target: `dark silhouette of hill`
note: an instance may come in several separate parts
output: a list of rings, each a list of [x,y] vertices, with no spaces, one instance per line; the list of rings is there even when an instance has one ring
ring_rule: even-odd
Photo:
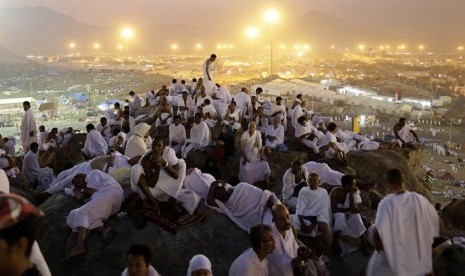
[[[6,8],[0,9],[0,38],[5,48],[23,55],[30,54],[38,55],[59,54],[64,54],[70,51],[67,47],[72,40],[77,44],[76,51],[86,54],[93,52],[92,45],[98,41],[102,46],[101,51],[110,52],[116,52],[116,45],[124,42],[117,27],[103,27],[84,24],[68,16],[56,12],[46,7],[34,7],[32,8]],[[357,26],[334,17],[317,11],[311,11],[287,24],[283,22],[276,25],[276,40],[287,41],[306,41],[312,44],[315,49],[326,49],[332,44],[342,47],[354,47],[360,43],[364,43],[373,47],[386,43],[418,43],[419,39],[423,39],[421,43],[427,43],[429,49],[449,49],[457,40],[449,34],[433,33],[428,36],[419,33],[420,38],[402,36],[384,31],[372,29],[368,26]],[[243,33],[235,29],[218,29],[214,24],[209,28],[200,27],[189,24],[189,18],[176,24],[163,24],[157,23],[149,26],[141,27],[136,30],[136,36],[130,41],[130,51],[135,54],[162,54],[169,53],[171,43],[177,43],[180,47],[177,53],[193,53],[195,43],[204,43],[206,53],[218,43],[234,43],[239,46],[250,45],[243,37]],[[267,34],[263,34],[263,43]],[[247,49],[245,46],[237,49]]]
[[[25,58],[7,49],[1,45],[0,46],[0,63],[20,63],[22,64],[30,62]]]

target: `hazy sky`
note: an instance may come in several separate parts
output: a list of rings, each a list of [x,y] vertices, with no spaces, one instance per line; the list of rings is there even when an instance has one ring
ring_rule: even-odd
[[[282,0],[278,1],[240,0],[110,0],[0,0],[0,7],[44,6],[72,17],[84,23],[95,25],[114,26],[125,24],[145,25],[165,23],[169,24],[174,23],[193,24],[203,26],[209,25],[220,26],[228,26],[240,23],[245,25],[260,21],[262,11],[268,7],[277,7],[283,12],[282,21],[291,20],[311,10],[317,10],[337,17],[353,24],[397,32],[410,28],[416,32],[421,30],[425,21],[443,23],[447,26],[461,25],[465,8],[465,0]]]

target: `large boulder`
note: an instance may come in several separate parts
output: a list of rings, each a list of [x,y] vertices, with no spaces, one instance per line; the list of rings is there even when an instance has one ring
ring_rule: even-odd
[[[446,225],[454,227],[458,229],[465,230],[465,200],[463,199],[454,199],[453,202],[443,208],[442,213],[442,217]]]
[[[390,169],[396,168],[401,170],[404,176],[404,184],[408,190],[417,192],[431,199],[431,194],[427,187],[421,182],[418,179],[413,172],[416,170],[419,163],[418,160],[421,156],[421,149],[405,150],[398,152],[386,149],[381,149],[373,151],[352,151],[347,154],[347,159],[348,165],[356,171],[358,177],[366,179],[374,179],[376,182],[376,190],[380,193],[384,195],[386,194],[386,183],[385,174]]]
[[[214,275],[227,275],[230,265],[238,255],[250,246],[247,233],[239,228],[224,215],[202,205],[197,210],[208,215],[202,222],[178,231],[176,234],[172,234],[149,222],[144,229],[137,229],[129,217],[119,218],[115,216],[109,219],[108,223],[116,233],[110,243],[105,245],[99,235],[95,233],[89,234],[86,243],[87,254],[84,258],[70,262],[62,262],[63,258],[73,245],[74,239],[67,241],[71,231],[66,224],[66,217],[71,210],[82,205],[76,199],[60,194],[55,194],[39,207],[45,212],[45,222],[46,228],[39,242],[40,246],[53,275],[99,275],[119,275],[124,268],[126,253],[130,246],[137,243],[144,243],[150,246],[154,255],[152,263],[159,273],[163,275],[182,275],[186,273],[190,258],[197,254],[204,254],[211,260]]]

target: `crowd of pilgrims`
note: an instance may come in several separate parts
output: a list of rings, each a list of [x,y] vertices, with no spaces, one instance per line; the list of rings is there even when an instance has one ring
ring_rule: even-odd
[[[25,113],[21,129],[22,135],[21,142],[25,153],[21,168],[16,168],[14,144],[5,137],[0,145],[0,173],[11,178],[22,172],[31,187],[31,194],[41,202],[55,193],[64,193],[86,202],[81,207],[70,212],[66,222],[77,236],[76,243],[66,258],[72,259],[86,254],[85,238],[90,231],[98,231],[104,240],[112,239],[112,230],[104,223],[109,217],[118,213],[125,198],[121,184],[126,181],[155,217],[160,214],[159,202],[165,202],[176,212],[186,211],[192,215],[200,202],[226,215],[240,228],[249,233],[251,246],[231,264],[229,275],[308,275],[309,271],[322,275],[328,274],[329,256],[344,255],[359,249],[365,255],[374,241],[370,231],[375,225],[362,218],[357,208],[361,201],[359,186],[363,184],[361,180],[331,169],[328,165],[311,161],[295,160],[290,164],[281,164],[289,168],[282,177],[282,194],[276,195],[269,190],[271,172],[266,156],[287,151],[289,141],[299,144],[299,149],[311,151],[317,156],[344,161],[346,153],[353,150],[377,150],[381,145],[360,134],[340,129],[332,120],[306,109],[305,101],[300,93],[287,107],[280,96],[272,100],[264,99],[260,87],[251,92],[245,87],[233,95],[224,86],[200,79],[188,83],[173,79],[170,88],[164,85],[158,91],[152,90],[141,96],[131,90],[124,104],[115,103],[96,126],[89,123],[86,127],[87,135],[82,150],[83,162],[56,175],[50,167],[55,153],[72,139],[76,132],[71,127],[60,130],[53,128],[47,131],[44,126],[36,127],[30,104],[24,103]],[[148,246],[133,245],[128,252],[127,268],[122,275],[158,275],[155,268],[150,265],[152,252]],[[226,160],[233,160],[236,152],[240,153],[238,179],[240,183],[233,186],[222,180],[214,167],[222,166]],[[190,262],[188,275],[210,275],[214,269],[206,256],[196,255]],[[210,165],[203,168],[190,168],[186,165],[189,155],[205,152]],[[39,249],[35,246],[31,256],[42,275],[50,274]],[[297,239],[297,235],[312,237],[316,242],[310,249]],[[221,129],[218,136],[212,137],[212,128]],[[154,133],[168,133],[168,137],[150,136]],[[285,137],[285,133],[294,133],[294,137]],[[326,183],[327,189],[320,187],[321,183]],[[142,121],[154,122],[152,126]]]

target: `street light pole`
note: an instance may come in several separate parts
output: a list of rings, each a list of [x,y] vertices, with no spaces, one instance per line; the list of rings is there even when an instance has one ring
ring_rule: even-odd
[[[273,24],[274,23],[270,22],[270,70],[269,74],[271,78],[273,71]]]

